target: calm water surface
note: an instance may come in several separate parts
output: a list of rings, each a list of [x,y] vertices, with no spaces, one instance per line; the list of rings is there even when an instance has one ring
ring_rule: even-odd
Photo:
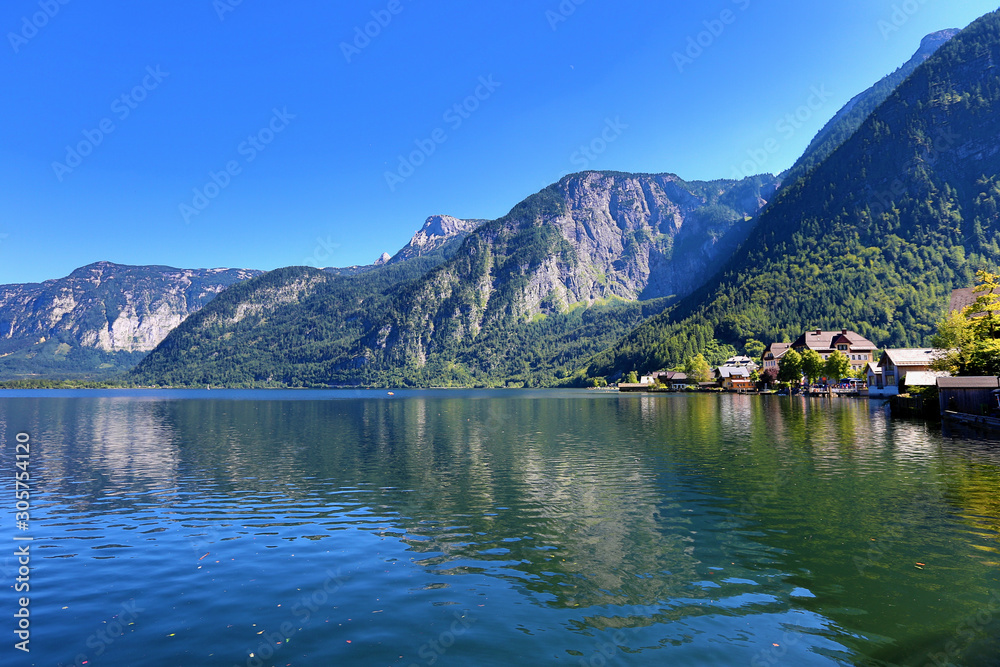
[[[15,434],[31,434],[32,521],[26,534],[15,530],[13,500],[2,503],[3,664],[24,665],[756,665],[998,665],[1000,656],[1000,445],[917,422],[893,421],[869,402],[728,396],[628,396],[588,392],[208,392],[29,392],[0,394],[5,498],[12,498]],[[13,651],[14,534],[31,536],[31,654]]]

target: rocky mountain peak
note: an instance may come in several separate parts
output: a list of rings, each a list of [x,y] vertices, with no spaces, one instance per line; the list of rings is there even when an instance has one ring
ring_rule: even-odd
[[[461,232],[466,232],[471,231],[481,224],[481,220],[462,220],[446,215],[437,215],[427,218],[423,227],[414,237],[412,242],[417,242],[418,238],[422,238],[445,237],[449,238]]]
[[[446,215],[436,215],[428,218],[421,229],[414,234],[409,243],[386,263],[395,263],[431,253],[454,239],[466,236],[487,221],[476,219],[465,220]]]
[[[925,60],[936,52],[939,48],[958,34],[961,31],[957,29],[946,29],[929,34],[924,37],[916,54],[915,57],[919,57]]]

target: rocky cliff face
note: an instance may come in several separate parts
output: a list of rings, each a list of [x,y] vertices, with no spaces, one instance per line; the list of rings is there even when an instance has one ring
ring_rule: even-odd
[[[688,294],[701,284],[745,237],[755,216],[775,191],[776,183],[767,178],[748,188],[731,181],[690,184],[673,175],[628,175],[591,172],[561,181],[555,188],[567,205],[564,214],[548,221],[573,248],[577,262],[559,269],[559,280],[534,279],[538,292],[555,291],[566,305],[614,297],[633,300]],[[529,299],[528,312],[544,312],[540,299]]]
[[[383,263],[395,263],[426,255],[438,250],[448,243],[457,239],[463,239],[472,231],[486,222],[484,219],[464,220],[445,215],[436,215],[428,218],[422,228],[412,237],[411,241],[394,256]]]
[[[147,352],[155,348],[174,328],[232,284],[250,279],[262,272],[237,269],[184,270],[165,267],[139,267],[100,262],[76,270],[68,277],[42,283],[0,286],[0,354],[7,355],[54,339],[71,347],[91,348],[105,352]]]
[[[357,352],[369,359],[383,358],[388,365],[423,364],[437,351],[459,340],[471,341],[489,326],[503,326],[611,299],[630,301],[691,294],[725,262],[749,233],[753,219],[777,189],[777,179],[766,175],[738,181],[686,182],[672,174],[649,175],[600,172],[587,172],[570,176],[517,206],[507,217],[477,227],[450,262],[420,281],[405,298],[405,319],[380,323]]]

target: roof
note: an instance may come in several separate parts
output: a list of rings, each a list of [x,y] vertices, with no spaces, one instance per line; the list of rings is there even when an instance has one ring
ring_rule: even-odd
[[[923,371],[911,371],[906,374],[904,380],[904,384],[909,387],[922,386],[936,386],[938,378],[948,377],[948,373]]]
[[[791,343],[772,343],[766,347],[762,357],[767,355],[769,351],[775,359],[780,359],[791,347]]]
[[[724,363],[725,366],[742,366],[753,363],[753,361],[750,357],[746,356],[735,356],[726,360]]]
[[[995,388],[1000,387],[1000,380],[996,377],[942,377],[937,379],[937,386],[940,388],[949,388],[953,389],[966,388]]]
[[[886,349],[883,355],[887,356],[894,366],[900,367],[911,366],[929,366],[937,357],[942,352],[932,348],[917,348],[913,349]]]
[[[844,329],[840,331],[826,331],[816,330],[803,333],[792,345],[793,349],[803,347],[815,350],[833,350],[838,343],[847,344],[854,350],[876,350],[875,344],[855,332]]]
[[[978,297],[983,293],[976,293],[972,287],[953,290],[950,301],[949,313],[963,310],[967,307],[973,305]],[[995,291],[994,293],[999,293]]]
[[[724,366],[717,369],[717,372],[720,378],[729,378],[736,377],[749,378],[750,373],[746,367],[740,366]]]
[[[960,311],[971,305],[975,302],[977,295],[973,292],[973,288],[953,289],[950,300],[949,312],[952,313],[956,311]]]
[[[654,376],[661,379],[674,380],[679,381],[688,379],[688,377],[685,373],[681,372],[671,371],[665,371],[654,374]]]
[[[877,375],[883,373],[883,369],[873,362],[868,362],[866,366],[866,373],[873,373]]]

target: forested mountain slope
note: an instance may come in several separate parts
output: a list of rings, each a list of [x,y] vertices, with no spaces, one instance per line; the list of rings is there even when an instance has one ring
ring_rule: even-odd
[[[1000,13],[991,13],[969,26],[921,65],[863,124],[853,136],[807,176],[784,191],[761,216],[753,232],[722,273],[670,310],[654,318],[591,362],[589,374],[603,376],[634,368],[645,370],[675,365],[713,339],[742,346],[748,339],[789,340],[803,330],[852,328],[880,345],[907,346],[926,344],[945,308],[951,289],[970,285],[976,268],[995,267],[1000,260],[998,208],[1000,193]]]
[[[536,385],[564,382],[589,358],[666,305],[668,298],[689,294],[720,263],[725,261],[749,232],[754,217],[778,186],[774,177],[756,177],[742,181],[685,182],[675,176],[588,172],[567,177],[518,205],[505,218],[461,230],[465,237],[455,249],[457,238],[427,255],[397,263],[393,261],[358,275],[342,277],[304,269],[284,269],[232,290],[176,331],[134,372],[134,381],[159,384],[304,385],[339,384],[424,385],[521,383]]]

